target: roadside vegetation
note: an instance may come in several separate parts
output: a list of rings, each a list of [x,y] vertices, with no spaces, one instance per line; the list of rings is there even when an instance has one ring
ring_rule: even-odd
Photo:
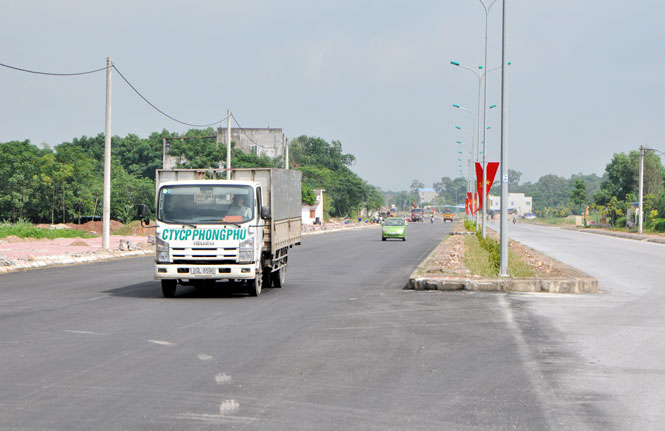
[[[7,221],[0,222],[0,239],[11,236],[15,236],[21,238],[47,239],[66,238],[93,238],[98,235],[89,232],[73,229],[52,229],[36,227],[31,223],[25,220],[21,220],[15,223],[11,223]]]
[[[475,230],[475,224],[465,219],[465,228],[469,231],[476,231],[476,235],[469,235],[465,237],[465,245],[466,247],[464,261],[466,266],[472,274],[487,277],[497,277],[500,269],[500,242],[489,236],[483,238],[480,232]],[[511,276],[517,278],[530,278],[536,275],[535,271],[525,262],[521,258],[518,254],[509,249],[508,264],[508,271]]]
[[[17,221],[28,220],[34,223],[80,223],[83,217],[99,216],[102,211],[104,134],[91,137],[84,136],[52,146],[35,146],[29,140],[0,142],[0,220]],[[163,138],[170,138],[169,154],[181,159],[180,168],[217,168],[226,158],[226,149],[216,145],[214,128],[192,129],[182,135],[165,130],[153,133],[145,139],[129,133],[126,137],[113,136],[112,144],[111,218],[126,225],[136,217],[136,204],[146,204],[149,215],[154,216],[155,188],[155,170],[162,167]],[[328,142],[320,138],[301,136],[291,141],[290,168],[303,171],[302,202],[310,204],[315,203],[314,189],[324,189],[324,219],[331,217],[356,217],[362,207],[375,211],[384,205],[384,196],[376,187],[369,184],[351,170],[356,156],[344,153],[340,141]],[[243,153],[232,141],[232,158],[234,167],[284,167],[284,159]]]

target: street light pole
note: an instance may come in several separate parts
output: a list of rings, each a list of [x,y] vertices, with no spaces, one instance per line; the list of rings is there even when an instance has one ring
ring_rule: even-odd
[[[453,104],[453,107],[467,112],[471,114],[473,123],[472,134],[471,157],[475,162],[475,157],[476,149],[475,151],[476,135],[476,125],[477,127],[476,117],[472,110],[462,107],[457,104]],[[473,169],[474,164],[472,164],[468,172],[467,191],[473,192],[473,189],[471,185],[472,181],[472,178],[476,178],[475,177]],[[469,132],[458,126],[455,127],[463,131]]]
[[[482,229],[481,234],[484,239],[486,236],[486,221],[487,195],[486,191],[487,175],[486,162],[487,164],[486,153],[486,142],[487,120],[487,74],[485,73],[483,96],[484,101],[483,106],[483,149],[482,168],[483,174],[481,191],[482,211]],[[485,11],[485,46],[483,67],[487,71],[488,41],[488,19],[490,8],[497,2],[494,0],[487,6],[483,0],[479,0]]]
[[[644,171],[644,158],[646,150],[645,146],[640,146],[640,154],[639,177],[639,207],[638,230],[639,234],[643,234],[643,193]]]
[[[502,179],[501,178],[500,231],[500,266],[499,277],[509,277],[508,266],[508,239],[507,232],[508,224],[507,220],[508,216],[508,201],[509,197],[508,182],[507,127],[506,121],[507,117],[506,62],[506,0],[502,0],[502,49],[501,86],[501,158],[500,162]]]
[[[478,101],[477,108],[478,114],[474,118],[474,142],[472,146],[472,157],[469,176],[469,191],[474,193],[474,187],[477,183],[477,179],[473,181],[475,177],[475,163],[480,159],[480,142],[478,142],[480,138],[480,129],[481,98],[483,94],[482,86],[486,79],[487,73],[501,68],[502,67],[497,67],[490,69],[486,69],[486,67],[478,66],[478,69],[482,71],[482,73],[477,72],[476,70],[465,66],[456,61],[450,61],[450,64],[469,71],[473,73],[478,80]],[[479,228],[480,222],[480,214],[476,213],[476,227]],[[476,117],[477,119],[477,123],[475,123]],[[487,130],[485,126],[483,130]],[[486,11],[489,12],[489,7]],[[508,62],[509,66],[512,63]],[[485,151],[482,152],[484,155]]]

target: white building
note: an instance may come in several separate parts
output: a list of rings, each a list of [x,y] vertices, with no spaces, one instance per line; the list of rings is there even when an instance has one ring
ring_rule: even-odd
[[[526,196],[522,193],[509,193],[509,203],[508,208],[509,210],[514,209],[517,211],[517,215],[521,216],[527,213],[533,213],[532,202],[532,197]],[[489,198],[490,204],[488,209],[491,213],[500,212],[501,202],[501,197],[490,195]]]
[[[236,143],[236,146],[244,152],[250,154],[264,155],[273,158],[284,155],[285,136],[281,128],[231,128],[231,141]],[[226,146],[226,128],[219,127],[217,131],[217,138],[220,145]]]
[[[432,202],[434,198],[438,196],[438,192],[435,189],[431,188],[419,188],[421,189],[417,189],[420,204],[429,202],[430,203]]]
[[[314,224],[317,218],[323,224],[323,192],[326,190],[319,189],[315,189],[314,192],[316,196],[316,201],[314,205],[309,205],[303,204],[301,213],[302,219],[302,224]]]

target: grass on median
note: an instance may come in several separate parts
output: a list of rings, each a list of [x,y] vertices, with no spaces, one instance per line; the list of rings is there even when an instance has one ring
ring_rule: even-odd
[[[84,231],[72,229],[54,229],[54,230],[36,227],[30,223],[24,221],[20,221],[16,223],[12,223],[4,222],[0,223],[0,239],[10,236],[15,236],[21,238],[47,239],[66,238],[92,238],[97,237],[97,235]]]
[[[466,250],[465,255],[465,265],[470,270],[472,275],[476,275],[486,277],[497,277],[498,275],[500,262],[499,247],[498,241],[488,237],[483,241],[485,246],[481,245],[481,241],[477,235],[468,235],[465,239]],[[535,271],[516,254],[509,250],[508,269],[509,274],[513,277],[520,278],[530,278],[535,276]]]

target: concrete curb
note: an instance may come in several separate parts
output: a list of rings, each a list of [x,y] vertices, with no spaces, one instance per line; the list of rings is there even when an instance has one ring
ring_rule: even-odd
[[[363,229],[380,227],[380,224],[363,224],[361,225],[351,225],[347,227],[342,227],[329,229],[325,229],[309,231],[303,231],[302,236],[316,235],[321,234],[337,232],[343,231],[358,230]]]
[[[585,277],[545,279],[532,278],[520,279],[515,278],[497,279],[481,278],[477,279],[465,278],[453,278],[445,279],[414,276],[409,279],[407,289],[416,290],[465,291],[498,292],[526,292],[569,293],[574,294],[599,292],[597,279],[589,276]]]
[[[575,294],[586,293],[599,293],[598,281],[584,272],[556,260],[557,265],[568,273],[573,274],[571,278],[483,278],[461,277],[430,277],[419,275],[429,260],[445,242],[445,238],[416,268],[412,273],[405,289],[410,290],[467,291],[492,292],[528,292],[567,293]]]
[[[121,259],[133,257],[141,257],[149,255],[154,255],[154,250],[134,250],[130,251],[110,250],[98,251],[86,253],[43,256],[30,260],[17,261],[11,265],[5,266],[0,266],[0,274],[43,268],[61,266],[65,266],[103,261]]]

